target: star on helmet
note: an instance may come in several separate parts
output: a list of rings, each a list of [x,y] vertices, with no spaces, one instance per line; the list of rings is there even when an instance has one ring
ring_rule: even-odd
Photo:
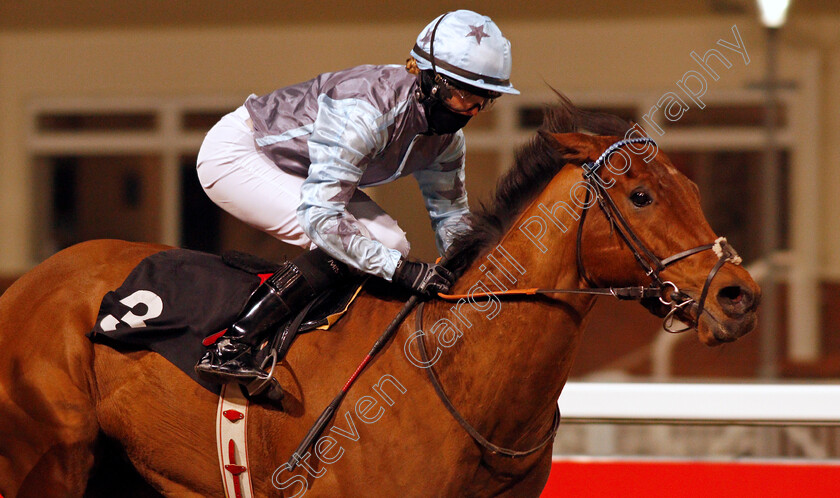
[[[465,37],[469,37],[474,36],[480,46],[482,37],[487,37],[491,36],[484,32],[484,25],[469,25],[470,30]]]
[[[432,35],[433,29],[428,29],[426,32],[424,37],[419,40],[420,43],[427,44],[430,42]]]

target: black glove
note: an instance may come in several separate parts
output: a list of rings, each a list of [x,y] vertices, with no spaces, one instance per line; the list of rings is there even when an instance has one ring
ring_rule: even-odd
[[[416,293],[428,296],[447,292],[455,280],[453,274],[441,265],[410,261],[402,257],[398,263],[392,281]]]

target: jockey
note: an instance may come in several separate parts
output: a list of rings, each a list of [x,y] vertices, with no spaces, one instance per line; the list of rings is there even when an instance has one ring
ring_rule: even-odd
[[[442,255],[465,224],[468,207],[464,181],[465,138],[461,130],[474,115],[489,107],[503,94],[518,94],[509,81],[512,63],[509,42],[490,18],[465,9],[438,16],[419,34],[406,65],[362,66],[325,74],[260,97],[251,94],[243,106],[222,118],[208,133],[198,154],[197,171],[203,189],[216,204],[241,220],[285,242],[312,249],[285,264],[256,290],[233,325],[208,350],[196,366],[197,373],[216,382],[236,381],[244,384],[267,375],[254,362],[252,350],[273,327],[342,277],[355,271],[375,275],[425,296],[447,291],[454,277],[442,266],[407,259],[410,246],[398,224],[358,188],[383,184],[411,174],[417,180],[434,228],[438,250]]]

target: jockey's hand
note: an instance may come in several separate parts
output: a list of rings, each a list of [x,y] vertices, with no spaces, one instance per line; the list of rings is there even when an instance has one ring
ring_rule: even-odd
[[[452,273],[441,265],[421,262],[410,261],[402,257],[398,263],[392,281],[416,293],[427,296],[431,296],[441,293],[447,293],[454,281],[454,277]]]

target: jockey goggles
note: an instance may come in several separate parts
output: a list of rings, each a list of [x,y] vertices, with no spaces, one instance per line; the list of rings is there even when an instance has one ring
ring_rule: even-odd
[[[483,111],[492,108],[497,98],[501,96],[501,92],[482,90],[480,94],[461,88],[457,86],[438,73],[435,78],[438,88],[438,96],[445,107],[454,112],[459,113],[468,113],[474,110]]]

